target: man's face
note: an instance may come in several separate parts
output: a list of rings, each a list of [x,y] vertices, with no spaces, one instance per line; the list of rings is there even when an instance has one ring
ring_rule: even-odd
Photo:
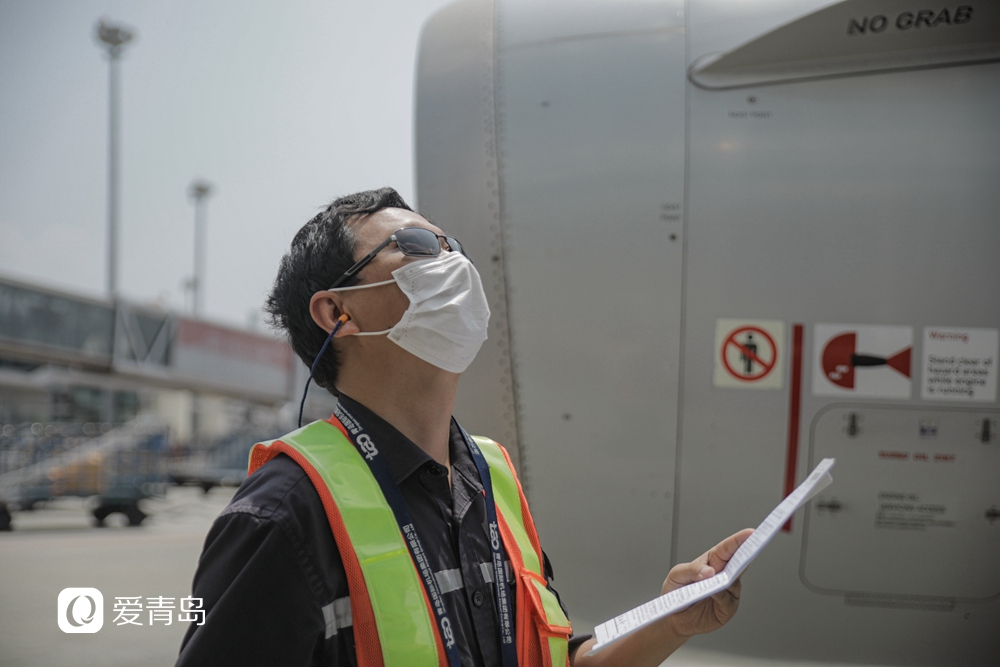
[[[343,292],[345,310],[363,331],[380,331],[390,328],[398,322],[409,305],[409,300],[394,283],[369,289]],[[372,214],[361,216],[349,223],[355,233],[357,241],[353,260],[357,261],[364,257],[398,229],[409,227],[423,227],[441,235],[443,231],[415,212],[397,208],[387,208]],[[423,258],[406,256],[398,248],[395,243],[391,243],[377,254],[357,275],[357,285],[364,285],[393,279],[393,271],[413,261],[419,261]]]

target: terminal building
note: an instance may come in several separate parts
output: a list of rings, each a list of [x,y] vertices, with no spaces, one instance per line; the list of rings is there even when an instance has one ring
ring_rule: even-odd
[[[236,484],[246,475],[246,452],[257,440],[273,438],[293,428],[308,371],[285,342],[265,333],[244,330],[122,300],[100,300],[0,277],[0,528],[10,526],[10,510],[27,509],[52,498],[66,495],[98,497],[94,514],[100,524],[109,511],[123,511],[132,523],[140,523],[143,516],[135,511],[139,499],[163,492],[167,483]],[[330,415],[333,399],[327,392],[313,391],[305,411],[310,420]]]
[[[49,422],[125,423],[144,411],[166,423],[180,441],[220,435],[232,426],[225,418],[251,410],[277,411],[302,390],[296,378],[304,369],[287,344],[269,335],[198,320],[177,313],[118,300],[115,304],[0,277],[0,423]]]

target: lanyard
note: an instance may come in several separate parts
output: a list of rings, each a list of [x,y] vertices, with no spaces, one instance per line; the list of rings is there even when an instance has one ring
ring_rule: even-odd
[[[422,580],[438,624],[450,667],[460,667],[460,660],[451,622],[444,604],[443,597],[400,490],[394,479],[386,461],[362,425],[342,403],[338,401],[333,415],[341,421],[355,446],[368,465],[393,513]],[[484,489],[494,576],[494,591],[499,618],[502,662],[503,667],[517,667],[517,655],[513,629],[512,608],[508,589],[503,547],[501,542],[488,464],[478,447],[467,433],[459,427],[479,473]]]
[[[494,592],[499,616],[502,660],[503,667],[517,667],[517,655],[512,618],[513,616],[504,562],[504,552],[501,540],[491,480],[488,463],[476,443],[460,425],[455,421],[474,461],[484,488],[494,577]]]

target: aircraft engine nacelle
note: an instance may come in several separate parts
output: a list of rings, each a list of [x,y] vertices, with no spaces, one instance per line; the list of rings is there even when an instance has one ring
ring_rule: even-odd
[[[655,596],[671,563],[693,558],[737,529],[755,526],[822,457],[835,456],[834,482],[793,519],[745,574],[742,609],[730,626],[695,642],[719,650],[770,657],[913,665],[1000,665],[1000,416],[998,385],[1000,310],[1000,2],[889,0],[735,2],[730,0],[460,0],[437,14],[424,27],[418,59],[415,130],[418,209],[466,244],[483,278],[493,310],[488,342],[462,381],[457,416],[469,430],[491,436],[510,447],[575,627],[581,632]]]

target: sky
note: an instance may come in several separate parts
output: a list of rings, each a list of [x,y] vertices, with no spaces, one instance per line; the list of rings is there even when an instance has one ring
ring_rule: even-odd
[[[412,138],[414,65],[421,25],[450,0],[230,0],[194,1],[0,0],[0,276],[101,298],[106,286],[108,62],[93,33],[100,17],[132,27],[138,36],[126,47],[121,66],[120,204],[119,291],[126,300],[182,311],[190,305],[183,283],[193,274],[194,208],[186,189],[195,178],[207,179],[215,187],[207,202],[205,318],[230,325],[260,327],[260,310],[281,258],[296,231],[335,196],[391,184],[414,205]]]

